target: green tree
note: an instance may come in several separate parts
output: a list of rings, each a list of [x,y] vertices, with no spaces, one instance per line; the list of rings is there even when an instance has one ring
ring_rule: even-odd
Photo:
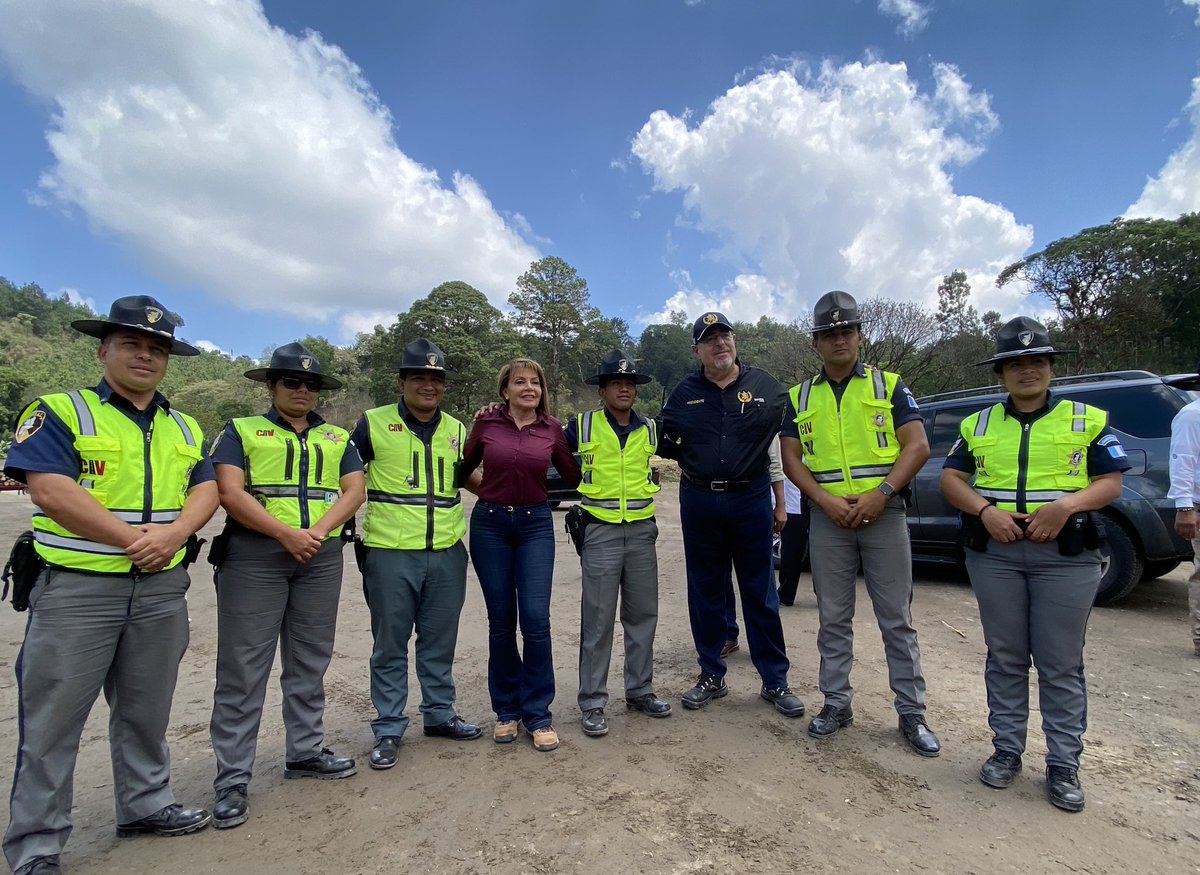
[[[646,326],[641,335],[638,345],[638,368],[654,377],[660,391],[657,400],[660,407],[672,389],[697,362],[691,351],[691,328],[675,323],[657,323]],[[651,387],[655,384],[648,384],[640,390],[639,400],[652,398]]]
[[[1041,251],[1004,268],[997,280],[999,287],[1016,280],[1028,284],[1031,293],[1051,301],[1059,312],[1065,341],[1077,350],[1078,367],[1086,370],[1141,366],[1162,370],[1191,368],[1200,352],[1200,340],[1195,329],[1200,315],[1197,291],[1200,280],[1200,214],[1192,213],[1175,220],[1119,219],[1055,241]]]
[[[598,310],[590,305],[587,283],[574,268],[560,258],[549,256],[532,263],[529,269],[516,280],[517,289],[509,297],[509,302],[516,310],[515,321],[519,331],[535,340],[536,355],[546,372],[551,408],[557,410],[560,391],[566,377],[565,368],[571,363],[574,346],[584,326],[601,318]]]

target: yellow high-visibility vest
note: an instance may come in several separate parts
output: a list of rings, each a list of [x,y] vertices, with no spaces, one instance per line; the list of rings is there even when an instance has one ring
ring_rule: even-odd
[[[649,459],[657,450],[657,434],[654,420],[643,419],[643,425],[628,434],[623,448],[603,409],[583,413],[577,417],[578,451],[581,456],[582,479],[578,487],[584,509],[603,522],[616,523],[648,519],[655,514],[653,496],[661,488],[653,482]]]
[[[860,494],[877,488],[890,472],[901,450],[893,422],[891,397],[899,378],[896,374],[864,365],[865,377],[851,376],[839,403],[827,379],[810,379],[790,389],[789,394],[796,413],[795,419],[804,453],[803,461],[819,484],[830,493],[841,496]]]
[[[177,520],[186,498],[191,471],[202,458],[203,433],[195,419],[174,409],[165,410],[156,406],[148,433],[113,404],[103,403],[93,389],[47,395],[39,399],[71,430],[82,467],[76,482],[109,511],[130,525],[167,524]],[[122,548],[88,540],[72,532],[39,511],[32,518],[36,551],[48,564],[77,571],[102,574],[131,574],[135,567]],[[178,566],[185,552],[182,547],[163,569]],[[36,400],[21,418],[29,415],[37,404]]]
[[[974,485],[977,492],[1003,510],[1028,514],[1041,506],[1089,485],[1087,449],[1107,424],[1107,411],[1075,401],[1060,400],[1048,413],[1027,425],[1007,413],[1002,402],[966,417],[960,424],[960,433],[976,462]]]
[[[465,429],[461,422],[443,412],[429,445],[411,433],[400,414],[397,404],[367,410],[366,415],[374,458],[366,466],[367,506],[363,530],[363,543],[369,547],[408,550],[440,550],[456,545],[465,534],[465,522],[457,481],[465,439]]]

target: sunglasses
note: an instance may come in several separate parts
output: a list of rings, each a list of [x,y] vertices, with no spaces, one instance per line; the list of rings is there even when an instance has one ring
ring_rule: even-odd
[[[321,385],[320,380],[312,378],[288,377],[281,377],[278,382],[289,390],[298,390],[303,386],[315,393],[320,391]]]

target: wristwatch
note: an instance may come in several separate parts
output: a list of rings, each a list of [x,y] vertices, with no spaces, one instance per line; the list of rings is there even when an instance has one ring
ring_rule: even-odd
[[[884,481],[876,488],[888,498],[892,497],[895,493],[896,489],[886,481]]]

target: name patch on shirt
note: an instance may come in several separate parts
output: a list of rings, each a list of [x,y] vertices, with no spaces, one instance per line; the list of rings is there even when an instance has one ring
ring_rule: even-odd
[[[688,406],[704,403],[705,399],[702,398],[698,399],[689,400],[687,403]]]

